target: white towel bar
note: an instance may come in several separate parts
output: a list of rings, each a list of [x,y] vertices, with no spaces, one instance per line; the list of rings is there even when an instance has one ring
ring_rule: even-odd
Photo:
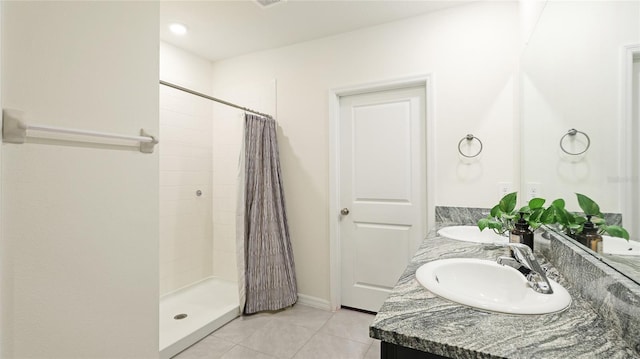
[[[23,122],[24,113],[22,111],[10,109],[3,109],[3,142],[20,144],[24,143],[27,135],[27,130],[51,132],[57,133],[74,134],[78,135],[135,141],[140,142],[140,151],[144,153],[153,153],[154,146],[159,142],[157,138],[148,134],[142,128],[140,131],[140,136],[133,136],[93,131],[49,126],[33,124],[27,124]]]

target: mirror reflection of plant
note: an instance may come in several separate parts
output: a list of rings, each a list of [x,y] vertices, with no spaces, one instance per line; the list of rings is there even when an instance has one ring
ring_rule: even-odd
[[[515,228],[515,224],[519,218],[519,213],[523,213],[523,217],[527,222],[532,230],[539,228],[543,224],[551,224],[553,219],[552,211],[544,208],[545,199],[539,198],[533,198],[527,204],[516,211],[517,201],[517,192],[513,192],[504,196],[497,205],[492,208],[488,216],[479,220],[477,224],[480,230],[488,228],[499,234],[503,235]]]
[[[554,200],[549,208],[553,211],[554,218],[553,223],[557,224],[560,229],[569,235],[574,236],[582,231],[585,223],[589,220],[597,226],[599,234],[607,234],[611,236],[623,238],[629,241],[629,234],[627,230],[620,226],[614,225],[607,225],[604,216],[601,212],[598,204],[590,198],[582,194],[576,193],[578,203],[585,216],[575,213],[569,212],[565,207],[565,201],[561,199]]]

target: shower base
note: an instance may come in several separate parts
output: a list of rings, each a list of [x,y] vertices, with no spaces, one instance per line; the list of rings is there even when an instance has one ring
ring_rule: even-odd
[[[196,342],[240,315],[237,283],[214,277],[210,277],[171,293],[164,295],[160,298],[159,314],[161,319],[159,323],[160,329],[159,337],[160,351],[160,359],[166,359],[171,358]]]

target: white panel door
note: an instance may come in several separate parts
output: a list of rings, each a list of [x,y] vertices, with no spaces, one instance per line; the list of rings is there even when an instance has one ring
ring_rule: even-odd
[[[341,305],[377,312],[402,273],[423,237],[425,232],[426,182],[424,178],[425,158],[425,89],[420,87],[390,90],[340,97],[340,199],[341,291]]]

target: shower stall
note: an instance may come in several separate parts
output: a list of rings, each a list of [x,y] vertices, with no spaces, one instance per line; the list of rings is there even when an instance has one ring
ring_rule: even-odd
[[[159,146],[160,170],[160,335],[160,358],[170,358],[239,315],[238,274],[236,263],[236,204],[238,160],[242,145],[242,111],[217,104],[205,98],[161,84],[159,88],[160,106],[160,136],[163,145]],[[211,64],[206,60],[167,44],[161,43],[161,79],[185,85],[198,92],[211,93],[212,84]]]
[[[160,310],[160,358],[170,358],[241,314],[245,298],[245,250],[250,258],[262,258],[268,250],[270,260],[266,268],[258,267],[265,261],[247,262],[247,286],[252,287],[247,298],[247,312],[278,309],[293,304],[297,298],[297,293],[283,199],[274,192],[282,193],[281,182],[271,180],[280,177],[274,121],[267,115],[228,101],[271,111],[275,110],[275,80],[260,85],[225,86],[225,100],[209,96],[213,91],[212,64],[207,60],[162,42],[160,48],[160,138],[163,145],[159,147],[160,169]],[[285,227],[255,219],[264,217],[255,214],[260,209],[274,214],[268,218],[281,218]],[[269,132],[271,137],[267,142],[275,145],[262,155],[262,134]],[[243,162],[245,147],[242,141],[246,122],[248,130],[247,162]],[[270,167],[256,169],[252,166],[266,161]],[[248,186],[252,191],[244,189],[244,181],[260,184]],[[255,187],[269,192],[260,192],[254,197]],[[276,287],[281,295],[271,295]],[[265,206],[264,199],[276,207]],[[251,175],[244,176],[244,166]],[[276,176],[260,177],[258,173]],[[245,221],[245,207],[252,209],[247,212]],[[283,261],[273,260],[280,255]],[[245,116],[248,112],[258,116]]]

